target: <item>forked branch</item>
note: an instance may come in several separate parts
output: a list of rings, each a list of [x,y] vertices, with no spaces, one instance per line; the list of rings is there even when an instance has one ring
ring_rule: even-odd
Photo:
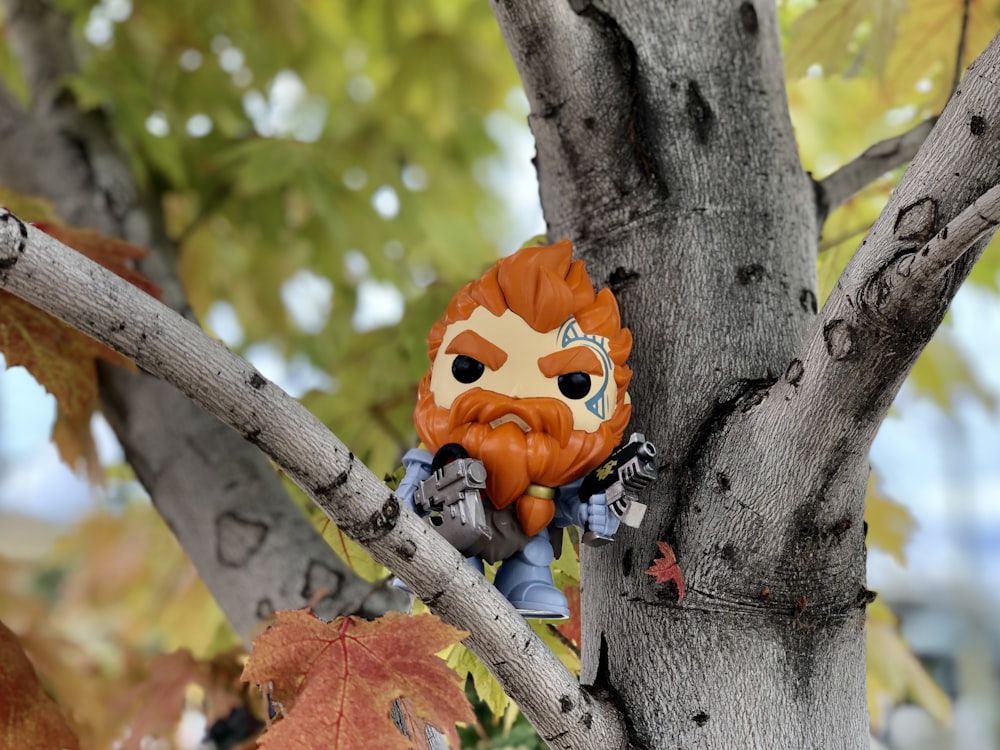
[[[930,117],[904,133],[879,142],[867,148],[864,152],[817,183],[817,197],[818,225],[821,226],[830,214],[884,174],[911,161],[937,122],[937,117]]]
[[[1000,217],[1000,137],[1000,88],[1000,39],[998,35],[969,69],[961,88],[951,100],[885,208],[838,281],[793,363],[794,379],[787,377],[776,386],[791,406],[812,415],[821,415],[814,439],[830,448],[850,434],[862,457],[909,370],[943,318],[957,290],[983,250]]]

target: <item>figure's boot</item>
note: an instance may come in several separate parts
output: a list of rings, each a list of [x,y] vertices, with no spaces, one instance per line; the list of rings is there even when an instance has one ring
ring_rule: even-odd
[[[566,597],[554,586],[550,565],[554,556],[547,529],[543,531],[530,540],[524,549],[501,564],[495,578],[495,586],[524,617],[535,619],[566,619],[570,615]]]

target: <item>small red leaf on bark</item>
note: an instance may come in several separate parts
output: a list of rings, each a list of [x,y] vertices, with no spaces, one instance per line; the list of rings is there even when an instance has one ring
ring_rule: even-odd
[[[657,541],[660,556],[655,559],[652,565],[646,572],[654,578],[658,584],[672,583],[677,589],[677,602],[682,600],[685,592],[683,575],[672,549],[666,542]]]
[[[409,616],[392,612],[372,622],[349,616],[327,624],[305,611],[278,611],[276,622],[254,641],[253,650],[243,672],[243,680],[268,687],[275,702],[281,706],[284,717],[271,725],[258,744],[263,750],[310,750],[316,747],[343,750],[361,747],[407,750],[413,743],[400,733],[389,715],[393,700],[406,698],[406,714],[436,728],[448,737],[452,747],[460,747],[454,723],[475,721],[459,678],[436,653],[467,635],[428,615]],[[408,729],[414,737],[424,731],[412,721]]]

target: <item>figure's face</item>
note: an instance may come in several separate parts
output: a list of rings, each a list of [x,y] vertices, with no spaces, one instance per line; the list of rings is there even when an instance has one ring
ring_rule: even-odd
[[[614,413],[618,394],[606,338],[582,333],[573,318],[557,329],[543,333],[536,331],[509,309],[497,317],[481,306],[467,319],[453,323],[447,328],[439,351],[431,370],[430,388],[436,407],[448,410],[460,395],[476,389],[516,399],[552,399],[565,405],[572,417],[571,430],[593,433]],[[489,421],[494,429],[506,422],[513,422],[525,432],[529,432],[531,419],[518,408]]]
[[[627,403],[619,403],[612,362],[608,355],[606,338],[581,333],[573,317],[557,329],[539,334],[511,310],[497,316],[478,306],[468,318],[448,325],[427,378],[422,379],[413,421],[422,440],[433,453],[446,443],[460,443],[472,457],[482,459],[487,468],[487,494],[496,507],[503,508],[520,496],[531,482],[554,488],[585,474],[600,464],[620,441],[630,409]]]

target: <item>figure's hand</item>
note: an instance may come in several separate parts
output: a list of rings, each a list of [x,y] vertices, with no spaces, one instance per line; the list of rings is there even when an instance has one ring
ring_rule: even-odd
[[[421,449],[412,449],[404,455],[403,462],[406,472],[404,477],[395,491],[396,496],[412,511],[417,512],[414,501],[417,487],[422,481],[430,476],[431,453]]]
[[[606,503],[606,497],[604,493],[599,493],[592,496],[587,502],[582,504],[580,509],[581,525],[585,531],[590,531],[605,537],[613,537],[620,525],[620,519],[611,512]]]

